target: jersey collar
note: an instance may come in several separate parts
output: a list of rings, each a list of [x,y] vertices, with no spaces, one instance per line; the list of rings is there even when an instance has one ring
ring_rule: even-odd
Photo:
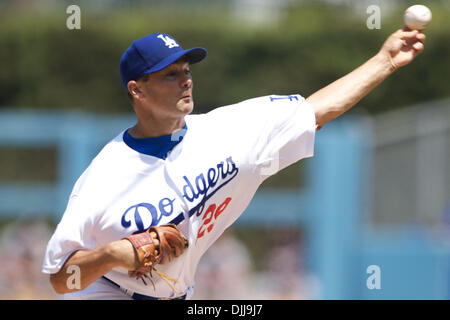
[[[157,137],[145,138],[135,138],[131,136],[128,132],[129,129],[125,130],[123,137],[124,142],[131,148],[136,151],[140,153],[156,157],[165,160],[170,152],[176,145],[182,141],[187,131],[187,123],[183,129],[172,135],[166,135]]]

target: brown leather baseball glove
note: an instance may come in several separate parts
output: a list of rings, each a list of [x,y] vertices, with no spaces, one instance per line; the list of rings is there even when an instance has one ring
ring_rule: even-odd
[[[164,279],[168,283],[171,288],[177,292],[173,285],[168,281],[177,282],[176,280],[165,274],[156,270],[155,266],[158,264],[164,264],[181,255],[188,246],[188,241],[174,224],[166,224],[168,225],[154,226],[149,228],[148,230],[141,233],[131,235],[124,238],[131,242],[136,251],[140,266],[135,270],[129,271],[129,276],[142,279],[142,280],[146,285],[144,278],[152,279],[152,271],[154,271]]]

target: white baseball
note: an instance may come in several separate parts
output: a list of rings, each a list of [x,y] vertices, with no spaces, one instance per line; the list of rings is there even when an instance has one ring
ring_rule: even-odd
[[[411,29],[422,30],[428,25],[432,18],[432,14],[429,8],[423,5],[413,5],[405,10],[404,19],[405,25]]]

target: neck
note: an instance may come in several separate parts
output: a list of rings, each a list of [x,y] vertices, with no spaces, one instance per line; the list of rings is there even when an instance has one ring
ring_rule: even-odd
[[[139,119],[135,126],[134,126],[128,130],[128,133],[135,138],[144,138],[157,137],[166,135],[170,135],[184,128],[185,124],[184,116],[181,118],[171,120],[167,119],[163,121],[151,121]]]

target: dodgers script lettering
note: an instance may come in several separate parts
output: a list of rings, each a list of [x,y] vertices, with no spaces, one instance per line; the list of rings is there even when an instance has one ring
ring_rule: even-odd
[[[183,198],[189,203],[194,204],[188,213],[188,217],[201,215],[204,209],[206,202],[219,190],[237,176],[239,170],[237,166],[230,155],[226,160],[219,163],[214,167],[208,168],[205,172],[201,173],[194,177],[183,176],[184,185],[180,188],[183,192]],[[169,223],[179,224],[186,218],[183,212],[175,214],[174,207],[175,198],[164,197],[157,202],[157,205],[147,202],[142,202],[128,207],[122,215],[121,220],[121,225],[125,228],[135,227],[137,229],[136,233],[144,231],[150,227],[157,225],[163,217],[175,216]],[[143,219],[143,215],[150,217],[150,224],[145,225],[144,221],[148,221],[149,219]]]

